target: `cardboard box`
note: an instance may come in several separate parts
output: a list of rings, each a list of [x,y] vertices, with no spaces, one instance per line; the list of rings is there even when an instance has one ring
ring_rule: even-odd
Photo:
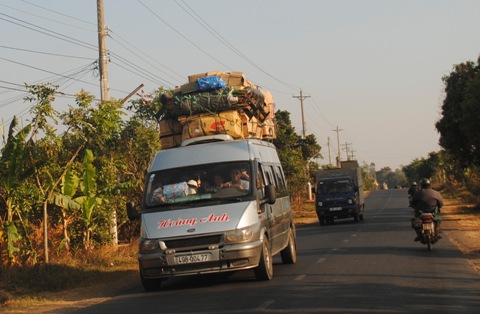
[[[262,139],[263,129],[256,117],[249,118],[247,114],[243,112],[241,113],[240,114],[241,118],[243,127],[243,132],[244,138],[255,138]]]
[[[244,137],[243,126],[239,113],[235,110],[218,113],[220,114],[199,114],[189,117],[183,116],[178,119],[183,124],[182,137],[184,140],[201,136],[219,134],[227,134],[231,136],[235,139],[240,139]]]
[[[209,72],[205,72],[188,76],[188,79],[189,83],[196,82],[197,79],[203,77],[208,76],[212,76],[216,75],[221,76],[226,72],[218,71],[213,71]]]
[[[182,131],[182,126],[178,120],[174,119],[166,119],[164,120],[160,120],[159,125],[160,123],[160,135],[161,137],[170,135],[175,134],[180,134]]]
[[[268,119],[264,121],[262,128],[262,138],[265,139],[275,139],[277,135],[276,132],[276,127],[274,122],[272,119]]]
[[[243,72],[231,72],[213,71],[211,72],[205,72],[188,76],[189,83],[194,83],[199,78],[207,76],[220,76],[227,84],[229,86],[239,89],[247,87],[259,88],[254,84],[245,78]]]
[[[182,141],[182,133],[177,133],[179,134],[174,134],[163,136],[160,137],[161,145],[161,149],[166,149],[180,146]]]

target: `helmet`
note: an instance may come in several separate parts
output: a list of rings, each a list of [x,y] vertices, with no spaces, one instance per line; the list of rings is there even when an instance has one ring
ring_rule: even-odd
[[[413,181],[412,184],[413,186],[417,186],[417,182],[415,181]]]
[[[430,180],[426,178],[423,178],[421,181],[421,187],[423,188],[430,187],[431,185]]]

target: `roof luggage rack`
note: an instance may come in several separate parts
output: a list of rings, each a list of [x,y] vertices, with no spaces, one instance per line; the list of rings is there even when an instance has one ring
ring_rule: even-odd
[[[234,139],[232,136],[225,134],[216,134],[214,135],[204,136],[193,138],[187,139],[182,141],[181,146],[188,146],[192,145],[208,143],[212,142],[229,141],[234,141]]]

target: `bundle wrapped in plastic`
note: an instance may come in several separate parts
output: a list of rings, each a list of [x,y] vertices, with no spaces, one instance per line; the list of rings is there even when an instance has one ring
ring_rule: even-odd
[[[200,91],[205,91],[217,89],[222,89],[226,88],[226,82],[219,76],[208,76],[206,77],[202,77],[197,79],[198,89]]]
[[[210,113],[216,113],[233,109],[235,109],[239,101],[239,98],[233,95],[231,90],[222,90],[217,93],[208,92],[175,96],[163,106],[161,112],[157,113],[157,117],[163,119],[174,118],[185,115],[190,115],[207,112]]]

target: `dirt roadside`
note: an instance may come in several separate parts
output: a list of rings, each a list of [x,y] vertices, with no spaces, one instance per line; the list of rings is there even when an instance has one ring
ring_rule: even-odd
[[[71,312],[109,299],[114,296],[124,293],[131,287],[133,281],[139,280],[137,268],[130,271],[126,271],[122,272],[122,276],[113,276],[111,281],[96,284],[95,287],[91,287],[46,294],[37,300],[33,300],[27,303],[23,302],[18,303],[14,302],[8,302],[8,306],[0,307],[0,313],[46,313]],[[480,275],[480,210],[475,210],[473,205],[465,205],[455,200],[446,200],[445,205],[442,211],[443,222],[442,227],[444,235],[457,246],[466,257],[474,270]],[[299,227],[304,224],[319,223],[315,212],[310,210],[306,212],[296,213],[296,222]]]
[[[480,210],[475,209],[473,205],[465,205],[456,200],[446,200],[445,205],[442,209],[442,216],[443,220],[442,227],[444,233],[461,251],[466,257],[473,268],[480,274]]]

